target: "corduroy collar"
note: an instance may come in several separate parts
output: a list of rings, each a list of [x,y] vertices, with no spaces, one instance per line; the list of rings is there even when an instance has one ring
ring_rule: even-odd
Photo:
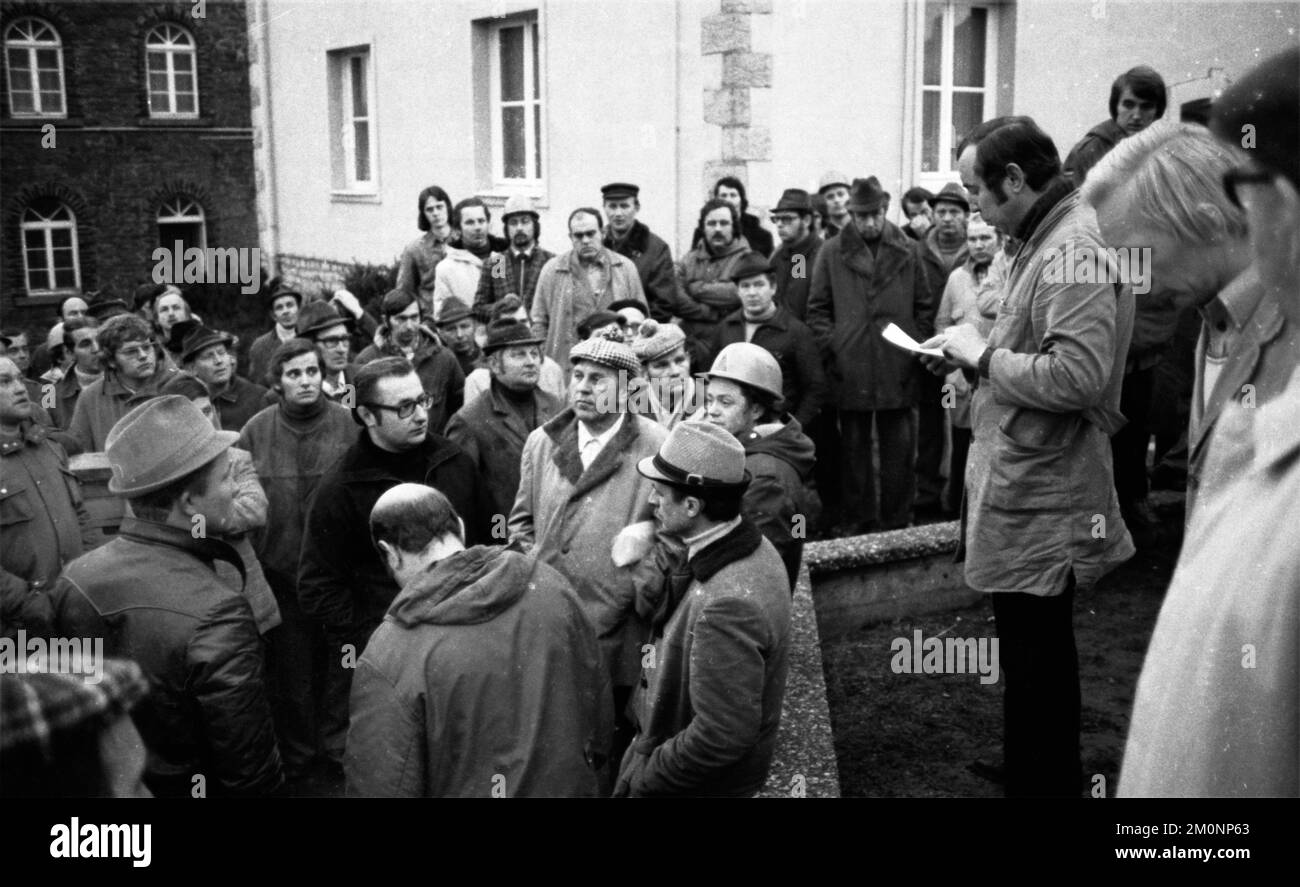
[[[237,569],[241,578],[241,591],[246,581],[246,574],[242,559],[233,547],[223,541],[212,538],[194,538],[190,532],[173,526],[137,518],[125,518],[120,526],[119,535],[146,544],[160,545],[185,551],[210,566],[217,560],[225,561]]]

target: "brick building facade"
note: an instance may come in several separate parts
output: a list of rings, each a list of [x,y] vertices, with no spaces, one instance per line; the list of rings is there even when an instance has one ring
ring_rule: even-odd
[[[186,247],[247,248],[258,247],[245,4],[236,0],[164,3],[0,3],[0,30],[6,45],[0,84],[0,253],[0,309],[4,326],[43,327],[51,322],[56,304],[68,295],[106,290],[129,301],[133,288],[152,279],[154,249],[182,241]]]

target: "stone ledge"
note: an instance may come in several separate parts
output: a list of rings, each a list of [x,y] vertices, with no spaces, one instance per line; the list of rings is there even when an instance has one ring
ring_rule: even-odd
[[[813,577],[842,570],[881,564],[908,559],[955,553],[957,546],[961,523],[952,521],[838,539],[810,542],[805,545],[804,561]]]

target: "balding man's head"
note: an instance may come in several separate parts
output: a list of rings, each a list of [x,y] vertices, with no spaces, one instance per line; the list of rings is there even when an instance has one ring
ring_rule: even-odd
[[[462,521],[446,496],[436,489],[419,484],[403,483],[388,490],[378,499],[370,514],[370,530],[373,543],[386,558],[388,554],[385,548],[409,556],[421,554],[435,541],[454,542],[463,547],[464,533]]]

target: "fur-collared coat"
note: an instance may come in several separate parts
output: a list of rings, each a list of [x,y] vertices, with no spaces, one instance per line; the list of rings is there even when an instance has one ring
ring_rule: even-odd
[[[652,556],[624,567],[616,566],[612,556],[613,539],[627,526],[652,519],[653,510],[648,501],[652,484],[636,470],[638,461],[657,453],[668,432],[652,419],[630,414],[587,469],[583,469],[578,448],[578,419],[570,407],[530,434],[522,454],[519,489],[509,521],[510,543],[530,547],[538,558],[554,567],[572,583],[601,643],[614,686],[632,686],[640,675],[641,645],[647,641],[649,626],[636,611],[637,594],[656,599],[664,576]]]

